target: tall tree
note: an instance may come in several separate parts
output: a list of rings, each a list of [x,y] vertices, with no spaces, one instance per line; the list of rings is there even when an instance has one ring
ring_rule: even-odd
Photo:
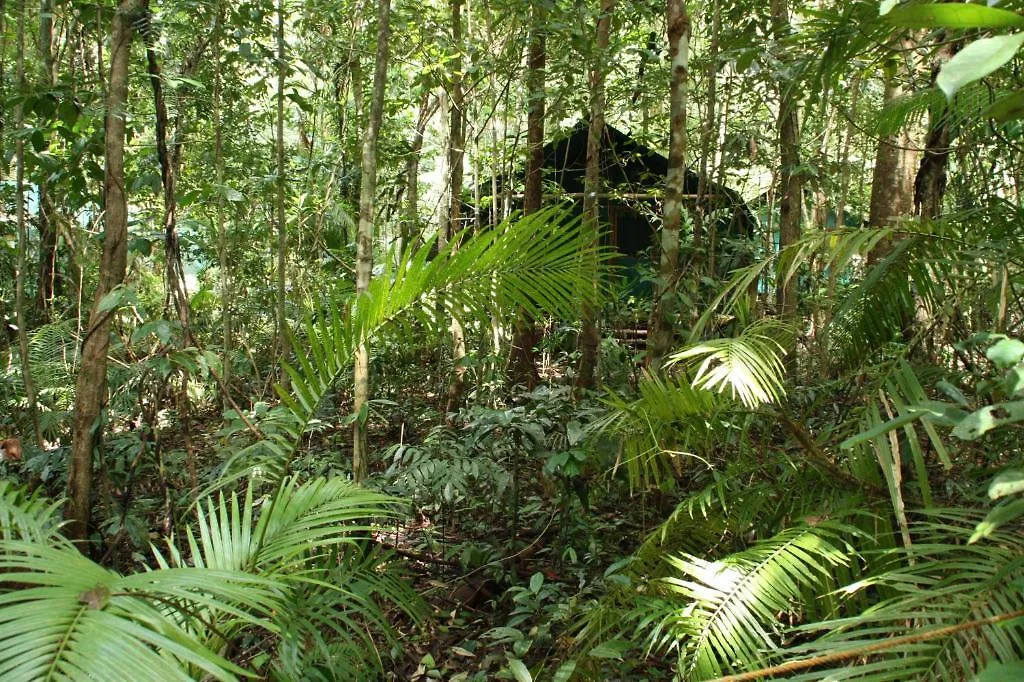
[[[284,106],[287,69],[284,32],[285,16],[285,0],[278,0],[276,32],[277,56],[276,125],[276,174],[275,219],[277,226],[277,268],[276,331],[280,357],[284,358],[288,356],[289,346],[286,325],[286,304],[287,222],[285,201],[286,187],[286,172],[284,142]],[[282,374],[282,380],[287,375]]]
[[[605,125],[605,68],[610,40],[610,26],[616,0],[601,0],[596,30],[595,51],[590,72],[590,123],[588,132],[583,205],[583,218],[592,235],[591,249],[597,249],[599,241],[599,197],[602,191],[600,160],[601,143]],[[580,339],[579,338],[580,360],[576,382],[578,388],[594,388],[596,380],[600,337],[596,308],[588,304],[583,310]]]
[[[687,141],[686,132],[686,118],[689,72],[689,51],[691,32],[690,18],[685,0],[667,0],[666,13],[671,68],[670,85],[670,143],[661,242],[661,253],[658,279],[656,284],[650,322],[647,350],[651,371],[660,371],[663,360],[670,348],[673,339],[675,306],[673,301],[679,265],[679,236],[682,219],[686,169],[685,158]]]
[[[57,258],[58,230],[54,214],[55,208],[51,194],[48,180],[44,177],[37,183],[38,197],[37,226],[40,244],[39,253],[37,306],[45,318],[49,317],[51,305],[58,289]],[[55,80],[55,64],[53,56],[53,0],[40,0],[39,6],[38,63],[40,86],[45,90],[52,90]],[[44,145],[48,149],[50,140],[44,136]]]
[[[216,10],[216,24],[213,39],[214,81],[213,90],[214,159],[217,193],[215,216],[218,244],[219,282],[222,308],[222,350],[223,356],[221,374],[224,393],[224,410],[228,409],[230,402],[230,385],[232,373],[232,357],[233,335],[232,325],[231,266],[229,256],[228,237],[224,214],[225,210],[225,168],[223,136],[223,117],[222,113],[223,83],[222,47],[223,29],[223,4],[219,1]]]
[[[899,217],[911,215],[914,205],[914,183],[917,160],[916,151],[913,147],[910,128],[904,125],[896,132],[879,138],[876,150],[870,197],[869,224],[874,227],[884,227]],[[896,49],[901,43],[894,43],[892,53],[884,66],[883,108],[903,95],[901,80],[906,70],[901,51]],[[874,262],[884,257],[892,247],[890,241],[882,241],[869,254],[869,261]],[[910,47],[909,41],[903,42],[904,47]]]
[[[23,0],[20,4],[17,21],[16,74],[19,97],[15,111],[15,127],[18,133],[15,143],[16,177],[16,214],[18,247],[15,304],[22,377],[37,445],[42,446],[42,436],[37,407],[36,394],[29,355],[25,293],[28,245],[28,232],[26,222],[25,191],[25,161],[24,138],[20,133],[24,125],[24,114],[23,99],[27,90],[27,82],[25,70],[25,9]]]
[[[708,195],[709,160],[712,154],[712,140],[717,130],[718,64],[721,34],[721,0],[712,0],[710,9],[711,17],[711,30],[708,60],[706,112],[701,131],[701,139],[697,196],[694,215],[694,258],[697,262],[699,271],[703,271],[701,260],[702,256],[701,252],[705,247],[708,253],[715,253],[714,235],[707,235],[709,244],[703,244],[705,236],[705,217],[711,204]]]
[[[446,237],[453,240],[458,238],[457,234],[461,227],[461,210],[464,173],[465,127],[466,123],[463,78],[463,43],[462,0],[450,0],[453,55],[449,86],[450,90],[448,168],[449,207],[447,221]],[[448,389],[446,412],[453,412],[457,410],[461,401],[464,388],[466,346],[464,329],[457,317],[453,317],[451,323],[454,375]]]
[[[942,213],[942,206],[947,184],[947,174],[953,130],[952,113],[946,101],[943,100],[929,111],[929,124],[922,156],[914,183],[914,212],[925,218],[938,218]],[[962,40],[949,42],[944,31],[935,38],[938,45],[934,58],[931,77],[933,86],[943,64],[948,61],[959,51]]]
[[[106,400],[107,378],[107,354],[110,343],[110,327],[115,310],[109,305],[100,305],[106,296],[124,281],[127,261],[128,216],[124,166],[125,130],[125,107],[128,101],[130,52],[136,24],[148,9],[148,0],[121,0],[113,17],[110,44],[109,82],[106,96],[104,198],[104,242],[98,284],[82,345],[80,369],[77,377],[72,445],[68,475],[68,499],[65,511],[68,537],[85,551],[89,527],[91,504],[93,455],[102,433],[101,414]]]
[[[174,157],[181,158],[179,153],[172,154],[168,144],[169,130],[168,116],[161,71],[155,48],[157,35],[148,12],[143,28],[143,38],[146,44],[147,71],[149,75],[154,104],[157,154],[161,172],[161,183],[163,190],[164,216],[163,220],[165,251],[165,280],[166,294],[165,307],[174,311],[182,328],[184,346],[191,346],[190,304],[185,288],[185,278],[177,225],[177,164]]]
[[[779,195],[779,249],[783,249],[799,240],[801,235],[802,197],[802,176],[800,167],[799,95],[795,79],[784,78],[781,73],[778,82],[779,109],[778,116],[778,142],[781,168]],[[784,320],[795,322],[797,317],[798,294],[796,276],[787,278],[780,268],[776,295],[779,315]],[[772,0],[771,7],[773,34],[777,45],[781,45],[788,37],[791,31],[788,0]]]
[[[530,38],[527,57],[526,90],[528,101],[527,124],[527,157],[525,187],[523,205],[525,214],[530,214],[540,210],[543,198],[544,130],[546,103],[545,87],[546,73],[546,22],[547,10],[544,2],[536,2],[531,5]],[[513,381],[524,384],[531,389],[540,382],[533,349],[539,340],[536,322],[524,315],[519,315],[513,336],[510,363],[510,373]]]
[[[356,244],[356,294],[364,294],[369,287],[371,277],[376,188],[377,184],[377,142],[382,119],[389,53],[390,21],[390,0],[379,0],[375,66],[370,111],[362,142],[361,179],[358,230]],[[368,472],[368,447],[364,419],[369,393],[369,355],[367,340],[363,339],[356,350],[354,374],[354,411],[357,416],[353,429],[353,477],[357,482],[363,480]]]

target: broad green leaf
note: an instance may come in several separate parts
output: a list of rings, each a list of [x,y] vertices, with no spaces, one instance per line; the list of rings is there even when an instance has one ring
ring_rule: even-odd
[[[1024,117],[1024,89],[1001,97],[994,102],[986,111],[986,116],[994,119],[999,122],[1006,122]]]
[[[1024,356],[1024,343],[1016,339],[1005,338],[1001,340],[989,348],[986,352],[986,356],[1000,369],[1005,369],[1018,364]]]
[[[533,677],[526,665],[519,659],[510,657],[508,660],[510,670],[518,682],[533,682]]]
[[[596,658],[622,660],[623,656],[634,646],[631,642],[624,640],[614,639],[605,642],[591,649],[588,653],[589,656]]]
[[[970,44],[944,64],[935,82],[948,98],[952,98],[960,88],[990,74],[1011,60],[1024,42],[1024,32],[980,39]],[[968,5],[955,5],[959,7],[968,7]]]
[[[994,500],[1008,495],[1024,493],[1024,471],[1018,470],[1010,470],[1000,474],[991,482],[988,492],[989,497]]]
[[[888,20],[893,25],[906,28],[937,28],[960,29],[983,28],[1005,28],[1024,27],[1024,17],[1010,10],[965,3],[940,3],[907,5],[894,9],[887,14]]]
[[[537,594],[541,588],[544,582],[544,573],[538,572],[533,574],[530,581],[530,591],[535,594]]]
[[[1009,370],[1004,380],[1005,387],[1008,393],[1012,396],[1019,396],[1024,390],[1024,367],[1016,367]]]
[[[126,296],[127,290],[119,285],[102,297],[97,307],[97,312],[103,313],[117,308],[122,304]]]
[[[964,440],[975,440],[992,429],[1024,420],[1024,401],[1011,401],[988,406],[971,413],[954,428],[953,435]]]
[[[552,679],[555,682],[569,682],[569,681],[575,672],[577,664],[575,660],[568,660],[561,665],[555,673]]]

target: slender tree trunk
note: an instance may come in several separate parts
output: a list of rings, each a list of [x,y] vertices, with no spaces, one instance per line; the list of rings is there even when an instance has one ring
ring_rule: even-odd
[[[223,404],[225,410],[229,409],[231,403],[230,390],[232,374],[232,360],[233,350],[231,268],[229,256],[228,235],[225,220],[225,183],[222,104],[223,92],[222,56],[223,6],[218,4],[217,11],[217,24],[214,37],[213,56],[214,64],[213,112],[215,169],[217,188],[216,212],[215,216],[218,241],[219,283],[222,300],[222,356],[221,379],[224,391]]]
[[[110,43],[109,85],[107,91],[105,134],[104,218],[104,242],[99,281],[81,351],[81,365],[77,376],[72,448],[69,461],[68,484],[68,501],[65,509],[66,533],[84,551],[87,546],[91,504],[93,452],[102,434],[101,413],[106,400],[107,378],[107,354],[110,342],[109,333],[114,310],[100,310],[102,298],[124,281],[127,258],[127,204],[124,167],[125,124],[124,111],[128,96],[130,52],[135,23],[147,8],[147,0],[122,0],[114,14]]]
[[[531,24],[527,63],[526,86],[528,100],[527,129],[527,144],[528,152],[526,172],[524,203],[524,214],[530,214],[540,210],[542,203],[542,192],[544,153],[545,86],[546,70],[546,11],[544,3],[533,3],[531,7]],[[539,340],[536,321],[521,313],[517,321],[513,337],[510,359],[510,374],[513,382],[525,384],[531,391],[539,382],[534,349]]]
[[[276,328],[279,356],[282,360],[287,358],[290,349],[287,332],[287,292],[286,288],[287,242],[287,224],[285,200],[286,194],[286,171],[284,147],[284,106],[287,69],[284,34],[285,12],[285,0],[278,0],[276,33],[277,51],[276,134],[276,176],[275,221],[277,225],[276,269],[277,279]],[[287,375],[282,371],[281,378],[283,383]]]
[[[356,292],[361,295],[367,291],[371,277],[375,198],[377,179],[377,141],[382,119],[387,71],[390,30],[390,0],[379,0],[376,57],[371,106],[362,146],[361,177],[356,262]],[[354,423],[353,452],[353,479],[358,482],[363,480],[368,472],[368,446],[363,418],[369,395],[369,354],[365,338],[356,349],[354,376],[354,411],[358,416]]]
[[[685,192],[686,114],[689,75],[688,67],[691,24],[685,0],[667,0],[666,11],[671,69],[670,98],[670,142],[662,232],[659,277],[655,287],[647,347],[649,365],[652,371],[660,372],[664,358],[671,346],[674,333],[674,316],[676,307],[673,302],[679,265],[679,234],[682,221],[683,204],[682,196]]]
[[[451,96],[448,155],[449,159],[449,204],[447,233],[450,239],[457,240],[461,225],[461,207],[464,176],[465,122],[465,107],[463,87],[463,50],[462,0],[451,0],[452,44],[457,56],[452,62],[450,89]],[[458,318],[453,316],[451,324],[454,376],[448,388],[446,412],[455,412],[459,408],[464,390],[466,346],[464,330]]]
[[[590,124],[588,132],[583,207],[583,219],[587,230],[591,232],[590,250],[598,249],[600,235],[598,195],[602,192],[602,180],[600,170],[601,143],[605,127],[605,67],[610,39],[610,24],[616,0],[601,0],[599,16],[596,29],[595,54],[590,73]],[[577,389],[591,389],[595,387],[599,357],[600,336],[597,311],[593,305],[587,304],[583,309],[581,331],[579,342],[580,360],[576,382]]]
[[[701,143],[697,197],[694,218],[694,258],[698,260],[698,272],[704,272],[701,249],[705,247],[708,252],[714,252],[716,248],[714,243],[702,244],[705,234],[705,217],[711,203],[707,199],[708,177],[712,140],[717,131],[716,111],[717,99],[718,57],[720,46],[721,22],[721,0],[712,0],[711,11],[711,33],[709,49],[709,64],[706,112],[701,134]]]
[[[431,105],[431,96],[429,92],[424,92],[421,98],[417,121],[410,147],[410,151],[406,161],[406,215],[402,230],[401,252],[403,255],[413,249],[413,242],[419,238],[419,189],[418,185],[419,175],[419,166],[425,131],[431,115],[436,109],[436,105]]]
[[[15,303],[22,376],[37,445],[42,447],[42,436],[37,407],[37,398],[30,364],[25,303],[25,282],[28,259],[28,232],[26,222],[24,169],[25,171],[24,138],[19,134],[15,142],[16,176],[16,215],[18,248]],[[20,96],[15,106],[15,128],[20,133],[24,125],[24,112],[22,100],[27,90],[27,83],[25,71],[25,9],[23,0],[18,11],[17,30],[16,79]]]
[[[184,343],[186,347],[191,345],[190,305],[185,286],[184,271],[177,225],[176,166],[169,151],[168,138],[168,119],[166,103],[162,85],[162,76],[154,46],[156,37],[152,26],[147,19],[144,30],[145,34],[147,66],[154,102],[156,143],[163,190],[164,214],[163,224],[166,268],[165,274],[166,286],[165,308],[173,308],[182,327]]]
[[[57,258],[58,228],[54,215],[55,211],[47,180],[43,179],[38,183],[38,205],[37,222],[40,244],[38,267],[38,282],[37,305],[44,319],[49,319],[54,297],[58,290]],[[48,91],[53,87],[55,78],[53,52],[53,7],[52,0],[40,0],[40,11],[38,49],[39,55],[39,75],[42,87]],[[49,138],[44,143],[49,147]]]
[[[926,138],[924,150],[914,183],[914,213],[920,217],[934,219],[942,215],[942,205],[946,190],[950,148],[953,133],[949,107],[946,102],[943,102],[930,112],[929,127]],[[945,41],[946,37],[944,33],[937,38],[941,45],[936,54],[932,72],[933,85],[942,65],[954,56],[961,46],[960,41],[950,43]]]
[[[5,0],[0,0],[0,101],[7,102],[6,73],[7,39],[6,4]],[[1,160],[6,159],[6,116],[0,118],[0,181],[4,180],[7,163]]]
[[[779,228],[780,236],[779,249],[783,250],[800,239],[801,233],[802,198],[802,176],[799,169],[800,161],[799,98],[795,83],[779,80],[779,106],[778,135],[781,167],[779,196]],[[798,322],[798,294],[796,277],[787,278],[781,268],[777,274],[777,306],[780,318],[795,324]],[[790,28],[788,0],[772,0],[772,21],[775,40],[781,43],[789,34]],[[790,355],[791,364],[796,355]]]

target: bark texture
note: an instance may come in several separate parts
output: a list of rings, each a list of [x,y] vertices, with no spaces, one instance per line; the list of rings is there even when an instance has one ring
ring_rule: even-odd
[[[601,139],[605,129],[605,67],[610,39],[610,24],[616,0],[601,0],[599,17],[596,28],[595,55],[590,73],[590,100],[591,118],[588,133],[583,206],[584,227],[592,233],[590,249],[598,249],[600,231],[599,220],[599,195],[602,191],[600,160]],[[577,389],[591,389],[595,387],[599,357],[600,336],[597,312],[593,305],[586,304],[582,312],[582,321],[579,342],[580,360],[576,381]]]
[[[649,366],[652,371],[659,372],[672,343],[675,325],[674,295],[679,266],[680,233],[685,189],[685,158],[687,146],[686,123],[689,72],[688,68],[691,25],[686,2],[682,0],[667,0],[666,11],[671,70],[670,97],[670,139],[663,222],[661,238],[661,251],[658,280],[655,287],[654,300],[649,327],[647,350]]]
[[[779,250],[784,249],[800,240],[803,184],[800,169],[800,141],[798,95],[794,83],[782,80],[779,85],[779,99],[778,139],[781,166],[779,196]],[[797,280],[795,275],[788,278],[782,269],[786,265],[780,260],[780,269],[777,275],[777,310],[781,319],[793,322],[798,320],[798,301]],[[790,33],[789,9],[787,0],[772,0],[772,10],[773,30],[776,41],[782,42]]]
[[[526,78],[526,88],[529,101],[527,120],[527,146],[528,152],[525,184],[524,213],[528,215],[541,209],[542,201],[544,125],[546,103],[545,99],[546,55],[546,11],[542,3],[534,3],[532,7],[531,29]],[[532,390],[539,382],[539,375],[536,365],[534,349],[539,340],[536,321],[521,313],[517,321],[513,336],[510,358],[510,378],[515,383],[520,383]]]
[[[377,183],[377,142],[382,118],[389,52],[390,22],[390,0],[380,0],[378,7],[377,42],[373,86],[369,116],[363,138],[361,165],[361,180],[356,257],[356,293],[363,294],[368,288],[371,280],[376,187]],[[356,351],[354,375],[354,412],[362,417],[369,397],[369,350],[363,339]],[[358,417],[353,426],[353,479],[358,482],[363,480],[368,472],[368,448],[365,425]]]
[[[100,416],[106,400],[107,384],[107,354],[110,343],[110,326],[114,311],[99,309],[101,300],[124,280],[127,258],[127,201],[124,182],[125,108],[128,97],[130,54],[135,22],[147,8],[147,0],[122,0],[114,15],[111,34],[105,129],[104,217],[104,244],[100,267],[99,281],[82,346],[80,370],[77,376],[72,448],[70,453],[68,479],[68,499],[65,510],[66,534],[84,551],[87,547],[91,505],[93,453],[103,431]]]

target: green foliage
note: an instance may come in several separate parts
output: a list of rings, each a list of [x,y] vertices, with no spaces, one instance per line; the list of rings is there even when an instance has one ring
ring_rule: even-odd
[[[389,558],[378,552],[364,553],[363,542],[370,532],[365,519],[394,514],[393,500],[340,480],[315,480],[302,485],[288,478],[272,497],[255,501],[250,488],[244,499],[223,496],[198,507],[196,523],[185,532],[187,552],[169,540],[165,552],[156,551],[157,569],[122,577],[96,564],[62,539],[43,536],[50,511],[34,500],[26,502],[4,496],[4,517],[21,517],[13,525],[35,541],[0,540],[0,640],[6,653],[0,660],[1,674],[14,680],[91,677],[118,679],[141,674],[147,679],[191,679],[193,669],[226,681],[249,673],[219,653],[260,632],[260,641],[280,642],[272,664],[288,674],[319,668],[326,679],[380,666],[373,632],[387,634],[390,628],[380,609],[390,603],[416,616],[417,596],[391,572]]]
[[[737,338],[705,341],[683,349],[669,356],[669,364],[695,358],[703,358],[699,367],[694,370],[693,387],[711,391],[717,388],[723,392],[728,389],[733,398],[738,397],[747,408],[755,408],[762,404],[776,402],[784,395],[783,383],[784,367],[781,356],[785,354],[786,338],[791,336],[790,330],[782,323],[769,319],[764,319],[756,322],[745,328]]]
[[[744,551],[713,562],[685,554],[668,559],[676,575],[663,580],[666,590],[665,612],[652,615],[641,627],[652,626],[648,639],[650,649],[679,649],[679,670],[684,679],[699,680],[721,675],[738,664],[740,668],[763,661],[763,651],[777,648],[780,635],[778,625],[779,615],[794,611],[820,612],[822,607],[814,601],[832,586],[836,567],[848,565],[855,553],[844,537],[856,531],[828,521],[814,527],[798,526],[787,530]]]
[[[222,484],[254,471],[273,480],[283,475],[301,437],[324,398],[342,373],[346,373],[356,346],[386,334],[406,335],[441,332],[453,317],[463,322],[478,321],[489,326],[492,315],[502,320],[518,312],[537,318],[547,315],[570,317],[600,293],[592,286],[608,253],[583,248],[588,238],[577,219],[569,219],[562,209],[555,208],[507,221],[460,244],[452,243],[431,259],[433,248],[429,243],[409,255],[396,267],[391,266],[398,254],[391,254],[383,273],[373,279],[368,291],[354,300],[334,302],[331,310],[317,321],[306,320],[303,339],[307,350],[296,357],[296,367],[285,363],[294,395],[278,386],[278,394],[288,411],[279,413],[267,440],[244,450],[225,466],[228,473]]]

